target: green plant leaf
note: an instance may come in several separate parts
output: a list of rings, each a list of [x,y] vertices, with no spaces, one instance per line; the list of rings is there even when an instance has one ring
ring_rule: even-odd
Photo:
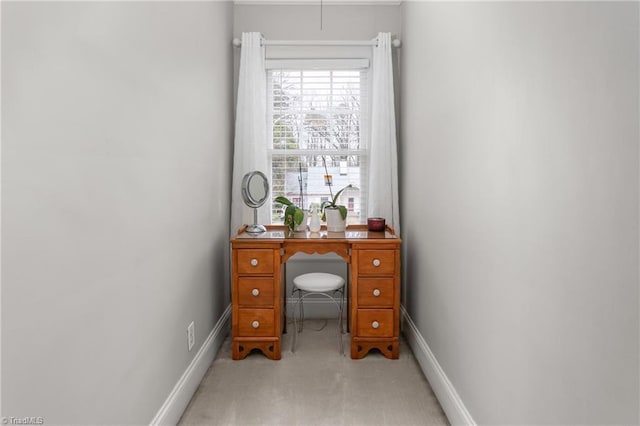
[[[294,221],[296,225],[300,225],[304,219],[305,213],[304,215],[304,211],[298,208],[297,207],[294,213]]]
[[[354,185],[350,184],[340,190],[336,193],[333,199],[333,206],[337,206],[337,201],[341,193],[345,190],[349,188],[352,188],[353,186]]]
[[[338,199],[342,192],[350,188],[356,188],[351,184],[350,184],[338,191],[333,198],[332,201],[325,201],[321,203],[322,218],[321,216],[322,221],[326,221],[326,217],[325,210],[328,208],[337,208],[340,212],[342,219],[346,221],[347,213],[347,209],[345,206],[337,204]]]
[[[345,207],[346,206],[340,205],[336,207],[339,209],[341,216],[343,220],[346,220],[347,214],[347,208]]]
[[[284,217],[284,224],[288,226],[292,231],[296,225],[300,225],[304,218],[304,211],[292,204],[286,206]]]
[[[276,196],[275,202],[288,206],[292,206],[293,204],[290,200],[283,196],[278,196],[277,198]]]

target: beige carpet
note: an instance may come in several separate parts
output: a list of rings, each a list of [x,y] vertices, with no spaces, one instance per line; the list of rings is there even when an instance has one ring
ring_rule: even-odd
[[[291,326],[283,341],[282,360],[272,361],[257,352],[240,361],[232,361],[230,340],[227,338],[180,421],[179,425],[449,425],[442,410],[408,346],[402,340],[399,360],[388,360],[375,351],[362,360],[352,360],[349,356],[349,336],[344,334],[345,357],[339,354],[336,322],[330,321],[323,329],[324,320],[306,320],[303,332],[299,335],[295,354],[291,352]]]

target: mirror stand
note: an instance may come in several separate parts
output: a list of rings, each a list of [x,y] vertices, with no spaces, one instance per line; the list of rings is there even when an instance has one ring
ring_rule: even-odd
[[[257,213],[258,209],[254,206],[254,223],[252,224],[247,225],[245,232],[253,234],[257,234],[261,233],[266,232],[266,227],[262,225],[258,224]]]
[[[261,171],[254,171],[246,174],[245,175],[242,182],[242,196],[246,205],[254,209],[254,223],[246,226],[245,232],[252,234],[258,234],[266,232],[266,227],[258,224],[258,208],[262,206],[269,197],[269,186],[267,178]]]

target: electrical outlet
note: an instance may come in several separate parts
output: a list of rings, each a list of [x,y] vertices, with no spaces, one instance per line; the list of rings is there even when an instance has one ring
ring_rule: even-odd
[[[195,341],[195,326],[193,320],[189,325],[187,329],[188,345],[188,351],[191,351],[194,345]]]

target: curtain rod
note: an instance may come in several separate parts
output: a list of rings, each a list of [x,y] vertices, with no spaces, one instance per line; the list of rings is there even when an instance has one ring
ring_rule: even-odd
[[[377,39],[369,40],[269,40],[264,39],[260,42],[264,46],[272,45],[273,46],[377,46]],[[241,47],[242,41],[237,38],[233,38],[233,47]],[[394,39],[391,44],[396,48],[401,46],[401,41],[398,39]]]

